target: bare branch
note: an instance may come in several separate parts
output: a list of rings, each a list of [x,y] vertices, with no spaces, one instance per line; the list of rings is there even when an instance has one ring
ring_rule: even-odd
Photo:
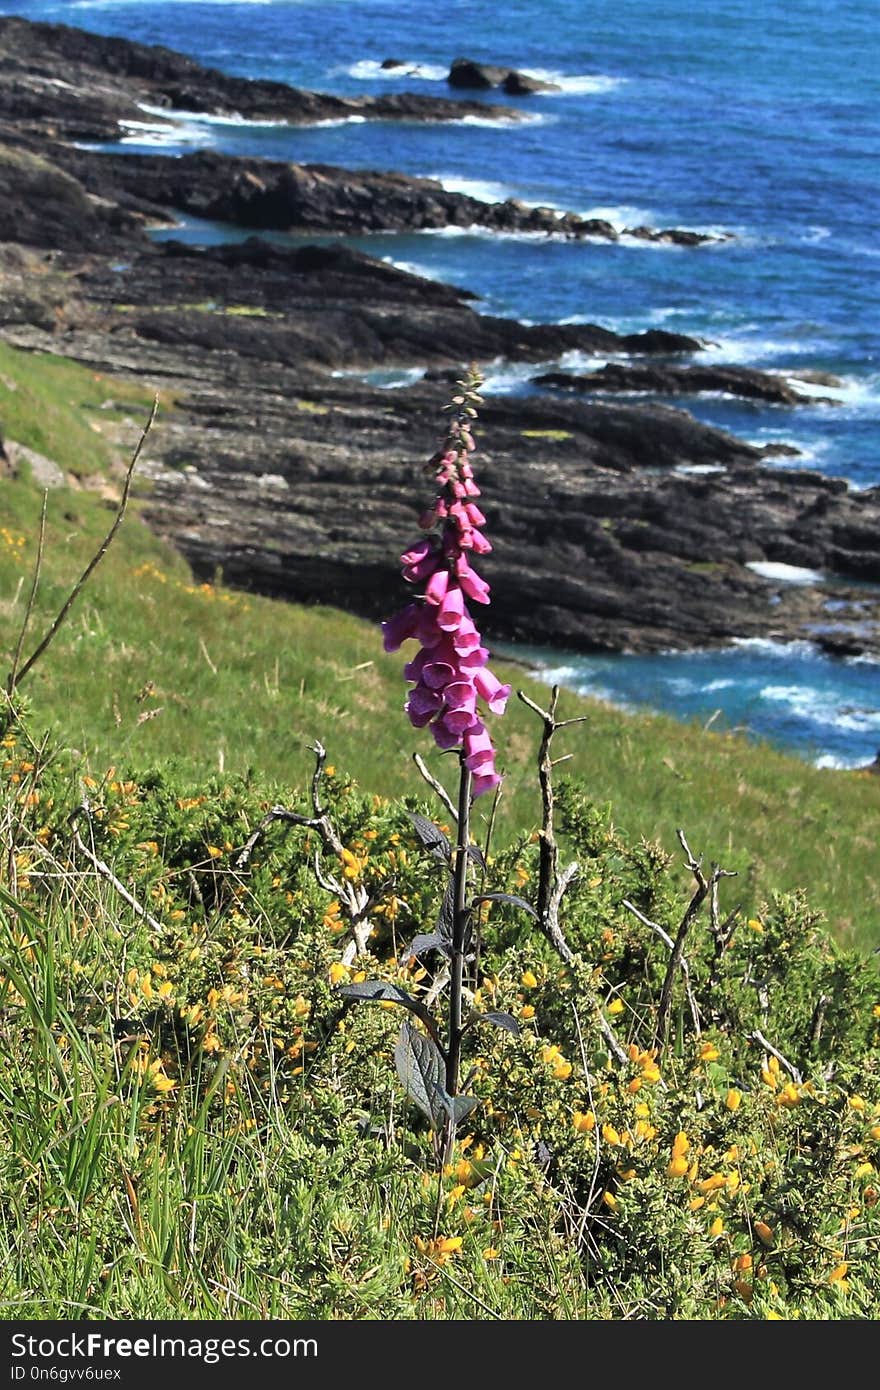
[[[234,869],[241,870],[247,868],[253,851],[271,825],[277,821],[317,832],[324,849],[338,859],[343,859],[344,846],[328,813],[323,809],[320,797],[320,786],[326,755],[325,747],[317,739],[310,747],[315,756],[315,767],[311,783],[312,815],[306,815],[278,805],[271,808],[252,832],[234,860]],[[363,885],[326,873],[321,863],[321,853],[318,849],[314,854],[313,872],[320,887],[337,897],[347,919],[350,936],[342,955],[343,964],[351,964],[355,957],[365,953],[372,926],[368,918],[373,907],[392,884],[388,881],[370,891]]]
[[[569,871],[564,887],[559,892],[559,851],[555,836],[552,773],[554,762],[551,756],[551,745],[555,732],[565,725],[582,721],[582,717],[560,723],[556,718],[560,689],[558,685],[553,685],[548,709],[542,708],[521,690],[517,691],[518,698],[542,719],[543,729],[538,758],[538,768],[542,807],[542,827],[539,833],[539,878],[536,908],[542,929],[559,952],[561,935],[558,923],[558,911],[562,895],[574,874]],[[570,959],[564,953],[560,951],[564,959]]]
[[[48,490],[43,491],[37,550],[31,587],[13,659],[12,666],[7,679],[6,692],[10,698],[15,689],[18,676],[18,669],[25,638],[36,596],[41,572],[45,535],[48,498]]]
[[[817,1047],[820,1041],[825,1019],[826,1009],[831,997],[825,994],[821,994],[818,999],[811,1022],[810,1037],[810,1043],[812,1047]]]
[[[596,1009],[596,1016],[602,1035],[613,1054],[621,1066],[628,1066],[630,1060],[628,1055],[598,1005]]]
[[[430,772],[420,754],[414,753],[413,760],[419,773],[436,794],[456,824],[458,820],[458,812],[447,791],[437,779]]]
[[[315,768],[313,773],[311,789],[313,810],[316,817],[321,817],[324,813],[320,798],[320,786],[324,771],[324,764],[326,760],[326,750],[317,738],[313,744],[308,746],[315,755]]]
[[[749,1040],[757,1042],[765,1051],[776,1059],[798,1085],[804,1084],[802,1074],[765,1036],[761,1031],[756,1029],[746,1036]]]
[[[685,984],[685,989],[696,1036],[701,1036],[701,1027],[698,1008],[691,983],[689,963],[682,950],[680,958],[680,966]],[[672,953],[675,948],[675,943],[664,928],[650,919],[628,900],[624,898],[623,906],[648,928],[655,932]]]
[[[572,861],[558,876],[550,896],[545,916],[541,921],[542,928],[557,952],[566,963],[570,963],[573,958],[573,954],[566,941],[559,923],[559,912],[562,899],[567,889],[579,872],[579,867],[576,861]]]
[[[705,899],[712,891],[720,878],[734,876],[731,872],[713,865],[711,880],[707,880],[701,866],[702,861],[695,858],[689,846],[683,830],[679,828],[676,833],[687,858],[686,865],[694,877],[696,888],[682,918],[672,949],[660,996],[654,1040],[665,1046],[668,1039],[669,1023],[675,974],[681,966],[685,940]]]
[[[247,867],[251,854],[271,824],[277,820],[310,829],[322,830],[322,817],[311,817],[294,812],[280,805],[276,805],[267,812],[250,836],[234,861],[234,868],[241,869]]]
[[[85,843],[79,833],[76,823],[80,817],[85,817],[91,827],[91,812],[88,803],[83,802],[71,815],[68,819],[72,832],[74,842],[78,850],[92,865],[98,874],[107,880],[133,911],[155,931],[159,932],[163,930],[161,923],[140,904],[104,861],[99,858]]]
[[[131,459],[125,476],[122,493],[113,522],[107,534],[68,596],[50,627],[38,645],[20,669],[12,685],[6,687],[11,695],[47,649],[59,630],[78,596],[107,551],[117,532],[127,509],[133,474],[144,444],[154,423],[158,408],[158,396],[156,396],[148,419]]]

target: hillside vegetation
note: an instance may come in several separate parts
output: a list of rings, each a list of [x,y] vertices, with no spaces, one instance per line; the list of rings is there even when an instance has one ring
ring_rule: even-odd
[[[492,729],[507,776],[492,836],[481,802],[474,819],[476,888],[516,895],[478,905],[465,1060],[472,1109],[448,1162],[438,1166],[429,1126],[393,1075],[402,991],[429,1020],[444,982],[435,948],[406,949],[443,915],[445,811],[411,764],[416,749],[443,781],[455,772],[403,718],[401,658],[384,656],[376,629],[337,611],[286,605],[193,580],[183,563],[149,531],[135,508],[54,642],[0,718],[0,1311],[21,1318],[867,1318],[878,1313],[875,1248],[880,1231],[880,979],[866,947],[876,942],[878,778],[817,771],[743,739],[626,714],[563,693],[559,717],[588,716],[556,737],[557,828],[563,861],[580,863],[559,913],[564,950],[521,904],[539,897],[538,718],[516,701]],[[0,401],[27,389],[37,413],[21,412],[5,434],[52,454],[77,485],[50,494],[40,584],[24,650],[31,651],[109,526],[113,504],[85,484],[92,473],[108,488],[137,439],[149,399],[72,366],[7,354]],[[26,477],[0,479],[0,582],[6,671],[26,612],[40,527],[41,492]],[[681,825],[694,852],[738,872],[705,896],[674,831]],[[505,676],[545,705],[549,691],[514,667]],[[379,1002],[354,1002],[338,988],[373,981]]]
[[[429,737],[415,735],[399,715],[404,696],[400,659],[383,655],[378,628],[336,611],[291,605],[194,582],[184,563],[139,520],[136,506],[47,658],[23,687],[39,723],[80,753],[94,776],[115,765],[144,769],[177,760],[194,779],[216,769],[265,775],[281,789],[304,784],[308,774],[307,744],[320,737],[336,763],[366,789],[388,795],[425,788],[411,761],[414,750],[443,772]],[[820,770],[745,738],[687,727],[661,716],[634,716],[570,694],[564,698],[566,714],[588,713],[588,723],[569,738],[567,771],[581,779],[597,804],[611,803],[615,822],[630,836],[657,839],[671,851],[678,825],[711,857],[738,871],[734,895],[750,911],[773,889],[803,889],[842,940],[876,945],[880,879],[876,851],[880,812],[880,777]],[[0,416],[6,436],[46,453],[86,486],[50,494],[42,577],[31,629],[35,636],[54,614],[109,525],[109,504],[89,489],[133,448],[149,410],[150,392],[141,385],[100,376],[66,361],[1,349]],[[0,480],[0,602],[9,657],[26,604],[39,529],[40,490],[25,481]],[[513,701],[497,735],[507,776],[498,827],[503,838],[532,824],[539,811],[531,772],[538,726],[534,716]],[[502,677],[544,702],[548,692],[514,667]],[[171,400],[160,408],[157,431],[174,416]]]

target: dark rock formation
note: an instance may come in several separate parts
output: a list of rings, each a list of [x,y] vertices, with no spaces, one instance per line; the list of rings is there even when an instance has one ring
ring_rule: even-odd
[[[451,87],[462,89],[486,90],[500,86],[509,70],[502,67],[479,63],[469,59],[460,57],[453,60],[446,80]]]
[[[480,425],[480,472],[494,549],[481,566],[494,587],[491,636],[592,650],[647,650],[724,644],[735,636],[813,637],[826,619],[827,590],[774,584],[745,569],[746,561],[767,558],[852,574],[854,553],[840,545],[855,520],[880,522],[880,490],[861,495],[813,474],[785,476],[762,470],[738,443],[707,429],[700,451],[728,461],[725,472],[688,477],[663,466],[666,458],[679,456],[687,422],[674,423],[676,412],[570,403],[562,417],[548,402],[497,400],[485,404]],[[272,392],[249,389],[226,398],[221,422],[204,390],[183,398],[175,437],[152,456],[148,515],[206,577],[220,565],[227,580],[278,595],[338,603],[377,618],[388,613],[401,589],[393,558],[414,529],[417,502],[410,485],[417,438],[434,441],[427,423],[448,393],[420,387],[390,395],[381,409],[351,382],[320,394],[322,414],[297,416],[282,404],[284,377],[275,373]],[[834,590],[836,623],[851,625],[851,649],[880,651],[880,607],[861,590]],[[880,577],[876,538],[857,560]],[[822,524],[814,522],[816,500],[822,503]],[[243,440],[259,441],[245,453]]]
[[[704,393],[721,393],[774,404],[791,405],[807,402],[816,403],[817,397],[797,391],[783,375],[740,366],[685,366],[653,363],[649,365],[610,363],[588,375],[553,372],[536,377],[536,382],[542,385],[577,393],[649,393],[655,395],[694,395]],[[821,398],[825,404],[829,398]]]
[[[354,118],[439,121],[474,115],[494,119],[522,119],[522,112],[500,106],[400,92],[379,97],[346,98],[301,91],[276,82],[242,79],[205,67],[180,53],[58,25],[35,24],[16,17],[0,17],[0,142],[51,160],[57,172],[65,172],[121,216],[122,210],[154,217],[171,208],[259,229],[366,232],[476,225],[504,232],[530,231],[575,238],[617,239],[618,232],[608,223],[546,208],[530,208],[515,200],[493,205],[445,190],[438,182],[395,174],[235,159],[206,152],[181,159],[95,156],[71,143],[110,143],[145,122],[166,124],[173,137],[175,113],[189,112],[298,123]],[[15,238],[32,245],[92,246],[96,227],[108,219],[95,204],[91,233],[77,214],[77,226],[65,239],[62,228],[47,230],[42,240],[25,229]],[[682,229],[641,228],[628,233],[641,239],[694,247],[720,238]],[[34,184],[34,203],[54,200],[45,173]],[[58,206],[82,195],[69,185],[58,184]]]
[[[173,159],[160,155],[96,154],[90,151],[54,147],[53,157],[91,193],[148,217],[168,216],[169,209],[257,230],[361,233],[477,226],[501,233],[528,232],[578,239],[618,240],[619,233],[607,222],[525,204],[513,199],[491,204],[444,188],[438,181],[390,172],[350,170],[332,166],[239,158],[207,150]],[[678,229],[643,229],[637,234],[646,239],[694,244],[719,239]]]
[[[376,617],[398,605],[401,588],[395,558],[412,533],[422,494],[420,463],[433,450],[448,385],[440,379],[389,392],[353,375],[381,368],[434,369],[439,378],[464,359],[556,362],[564,352],[663,357],[699,350],[699,341],[655,330],[622,337],[594,325],[527,325],[476,313],[464,291],[406,273],[341,246],[284,248],[259,241],[202,249],[148,241],[143,222],[186,211],[246,226],[341,231],[457,225],[615,236],[614,229],[513,202],[492,206],[446,192],[432,180],[198,154],[180,159],[99,154],[61,143],[91,121],[108,129],[147,92],[186,103],[254,99],[248,112],[266,114],[275,83],[244,91],[168,52],[5,18],[0,21],[0,237],[0,319],[7,342],[76,358],[98,370],[145,379],[162,391],[163,407],[142,465],[143,514],[209,578],[219,566],[229,582],[293,599],[331,602]],[[810,638],[833,650],[880,652],[880,600],[863,582],[880,583],[880,489],[857,492],[814,473],[767,468],[761,451],[664,404],[602,401],[572,392],[485,400],[479,426],[479,469],[494,550],[483,567],[495,588],[490,635],[607,651],[717,645],[739,636]],[[761,559],[820,569],[835,585],[789,586],[761,578],[746,566]],[[695,389],[695,370],[663,362],[659,379]],[[653,238],[692,234],[645,230]],[[723,369],[743,387],[740,369]]]
[[[518,71],[512,70],[505,77],[501,85],[503,89],[508,95],[517,96],[524,96],[546,92],[557,92],[561,90],[558,84],[542,80]]]
[[[500,87],[510,95],[525,96],[543,92],[557,92],[561,90],[558,84],[547,82],[516,70],[478,62],[465,58],[456,58],[451,65],[447,80],[449,85],[457,89],[487,90]]]
[[[63,25],[48,25],[10,16],[0,18],[0,118],[20,128],[69,140],[109,141],[118,137],[120,121],[144,120],[143,107],[211,114],[233,114],[246,119],[273,120],[298,124],[360,116],[367,119],[447,121],[474,115],[489,119],[519,120],[522,114],[513,108],[409,93],[347,98],[298,90],[283,83],[230,76],[168,49],[90,33]]]
[[[70,250],[102,250],[132,223],[132,219],[116,205],[109,205],[89,197],[80,183],[46,158],[26,150],[0,145],[0,241],[17,242],[32,246]]]

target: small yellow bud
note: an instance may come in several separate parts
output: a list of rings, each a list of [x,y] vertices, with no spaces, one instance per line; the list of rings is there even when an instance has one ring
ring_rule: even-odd
[[[761,1220],[754,1221],[754,1230],[763,1245],[769,1248],[773,1246],[774,1242],[774,1234],[771,1227]]]

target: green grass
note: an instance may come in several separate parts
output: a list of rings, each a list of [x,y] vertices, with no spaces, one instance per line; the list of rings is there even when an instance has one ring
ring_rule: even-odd
[[[68,472],[80,478],[106,471],[117,454],[113,442],[115,426],[121,413],[145,419],[153,394],[145,387],[84,368],[64,358],[42,353],[29,354],[0,343],[0,431],[3,437],[25,445],[59,463]]]

